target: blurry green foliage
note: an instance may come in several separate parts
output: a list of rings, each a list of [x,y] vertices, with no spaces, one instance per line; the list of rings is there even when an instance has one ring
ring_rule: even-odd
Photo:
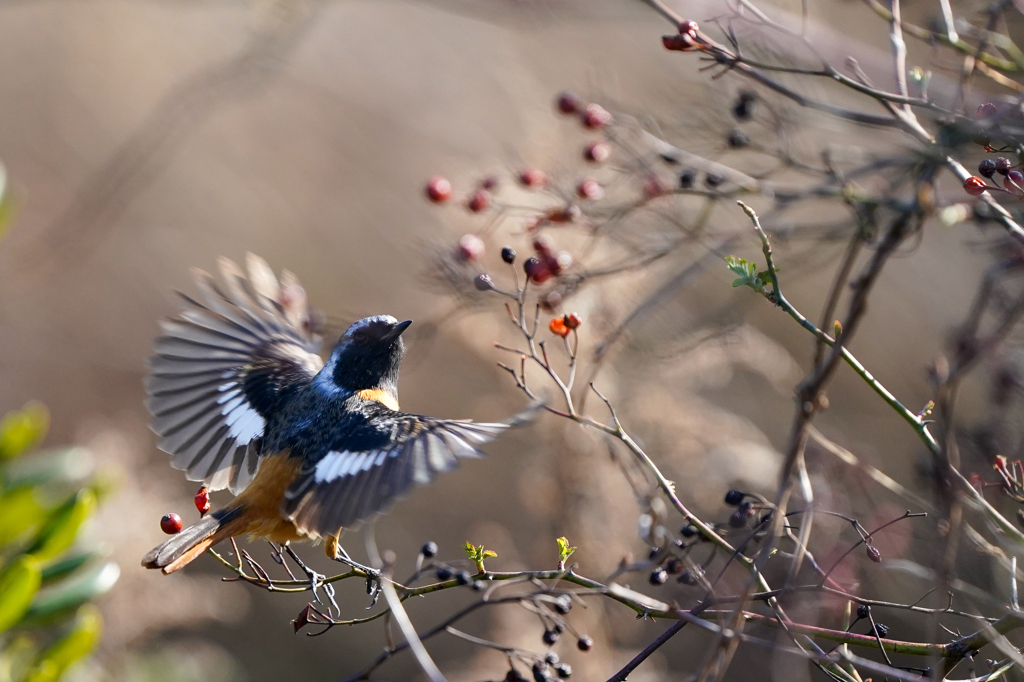
[[[92,468],[90,452],[79,447],[33,453],[49,427],[48,411],[36,402],[0,418],[0,682],[56,682],[71,665],[90,655],[102,633],[102,617],[90,601],[109,590],[120,576],[116,563],[104,561],[98,548],[85,546],[79,531],[93,513],[105,490],[90,476]]]

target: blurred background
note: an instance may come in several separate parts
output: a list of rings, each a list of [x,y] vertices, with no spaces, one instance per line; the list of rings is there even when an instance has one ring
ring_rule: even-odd
[[[122,567],[121,581],[100,603],[107,625],[96,659],[72,672],[79,680],[332,680],[359,670],[384,646],[379,623],[311,638],[292,634],[291,622],[307,600],[219,582],[225,572],[207,557],[169,578],[139,568],[141,554],[162,540],[159,516],[174,510],[191,522],[194,485],[170,468],[147,426],[142,379],[157,321],[176,312],[175,289],[194,294],[189,268],[213,269],[219,255],[242,261],[249,250],[298,275],[313,305],[328,313],[330,343],[349,321],[380,312],[416,320],[401,384],[403,409],[439,416],[495,420],[526,403],[498,368],[492,340],[515,340],[498,304],[468,311],[436,282],[436,256],[483,222],[462,209],[433,207],[423,199],[423,181],[438,172],[465,188],[486,174],[506,175],[528,165],[572,176],[586,132],[554,114],[552,100],[563,87],[638,117],[686,149],[713,158],[724,153],[725,113],[743,83],[698,71],[699,61],[661,48],[666,22],[638,0],[454,0],[390,1],[0,0],[0,150],[16,212],[0,248],[0,406],[9,410],[37,398],[53,413],[48,443],[86,445],[116,486],[88,530]],[[720,498],[730,484],[772,492],[792,413],[792,388],[807,368],[813,345],[794,324],[748,291],[730,289],[731,275],[717,262],[633,328],[601,371],[599,383],[687,501],[712,517],[727,515]],[[494,445],[487,460],[475,461],[403,501],[377,524],[377,541],[410,570],[421,543],[438,541],[442,558],[458,559],[466,539],[497,551],[496,571],[554,566],[554,538],[568,534],[582,572],[601,580],[629,553],[647,554],[637,535],[637,504],[603,442],[550,416]],[[911,407],[928,402],[927,368],[966,311],[988,257],[973,226],[935,226],[886,271],[854,348],[863,362]],[[916,490],[921,452],[912,432],[845,368],[831,389],[832,406],[817,425],[859,456]],[[662,629],[615,605],[596,601],[574,621],[599,644],[586,658],[564,648],[580,679],[605,679]],[[887,73],[886,25],[854,1],[813,2],[814,37],[837,61],[852,53],[872,73]],[[817,315],[846,237],[777,245],[790,299]],[[650,282],[643,273],[590,289],[569,305],[584,313],[591,341],[648,292]],[[500,679],[506,670],[501,654],[438,638],[429,648],[452,680]],[[466,629],[495,640],[540,650],[540,632],[529,614],[504,609],[475,615]],[[630,680],[681,680],[704,640],[694,636],[658,653]],[[830,122],[807,129],[805,142],[866,148],[894,144]],[[425,628],[473,597],[455,594],[411,604],[412,619]],[[857,488],[864,523],[900,514],[903,503]],[[889,558],[911,557],[914,528],[907,524],[878,543]],[[744,217],[730,210],[713,219],[745,235],[735,251],[757,255]],[[841,506],[852,484],[822,468],[815,482]],[[338,600],[353,617],[369,604],[360,586],[344,584]],[[673,3],[683,15],[702,21],[718,11],[711,0]],[[412,660],[400,656],[382,674],[398,680],[417,677]],[[781,661],[772,668],[774,679],[801,680],[807,670]],[[982,377],[962,399],[966,416],[987,385]],[[785,17],[801,3],[778,0],[763,6]],[[905,12],[925,19],[934,8],[906,1]],[[897,593],[911,580],[894,575],[885,587]],[[930,52],[913,44],[912,57],[928,64]],[[982,569],[978,584],[996,590]],[[790,45],[766,46],[784,57]],[[497,269],[496,241],[487,256]],[[347,542],[362,557],[359,538]]]

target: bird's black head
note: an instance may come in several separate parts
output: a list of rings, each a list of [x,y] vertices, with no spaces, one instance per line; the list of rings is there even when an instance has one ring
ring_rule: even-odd
[[[378,389],[386,390],[390,396],[397,396],[398,374],[405,350],[401,334],[413,321],[400,322],[387,314],[362,319],[351,325],[339,340],[330,360],[334,364],[332,377],[336,386],[351,392]]]

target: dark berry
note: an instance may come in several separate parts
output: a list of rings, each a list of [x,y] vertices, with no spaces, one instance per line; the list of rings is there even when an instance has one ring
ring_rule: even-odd
[[[731,129],[727,137],[727,142],[729,147],[736,149],[744,148],[749,145],[749,137],[739,129]]]
[[[426,558],[432,558],[436,556],[438,552],[438,546],[435,542],[432,541],[425,543],[421,549],[421,554]]]
[[[745,121],[750,120],[753,116],[755,108],[756,96],[752,93],[748,91],[742,93],[733,107],[732,112],[736,119],[740,121]]]
[[[698,535],[698,530],[695,526],[691,525],[687,525],[682,528],[680,532],[682,536],[687,538],[692,537]]]
[[[559,94],[557,101],[557,106],[559,111],[564,114],[569,115],[576,113],[583,104],[582,99],[574,92],[567,90]]]
[[[591,650],[593,646],[593,639],[585,634],[578,639],[577,644],[577,648],[581,651],[585,652]]]
[[[552,679],[545,665],[541,662],[535,662],[532,667],[532,673],[535,682],[548,682]]]
[[[514,249],[510,246],[506,246],[502,248],[501,257],[504,262],[508,264],[514,264],[516,257],[516,253]]]
[[[738,510],[729,517],[729,526],[736,529],[743,528],[747,525],[748,518],[747,515],[739,510]]]
[[[552,627],[553,630],[560,635],[565,631],[565,626],[560,622],[556,622]]]
[[[494,176],[488,176],[483,179],[480,183],[480,187],[484,189],[492,192],[498,187],[499,183],[498,178]]]
[[[429,200],[435,203],[442,203],[448,200],[452,194],[452,185],[446,178],[439,176],[434,176],[428,180],[425,190],[427,196]]]
[[[454,573],[451,568],[445,566],[441,566],[436,569],[436,576],[439,580],[444,581],[448,581],[453,577]]]
[[[735,489],[730,489],[726,494],[724,500],[725,504],[729,506],[737,506],[745,499],[745,495],[742,491]]]
[[[889,632],[889,628],[882,623],[876,622],[874,627],[869,634],[872,636],[876,635],[881,638],[885,638]]]
[[[544,660],[546,664],[553,666],[559,664],[559,656],[554,652],[548,652],[545,656]]]
[[[160,525],[162,531],[169,535],[181,532],[183,525],[181,517],[175,513],[169,513],[161,518]]]
[[[649,583],[656,586],[666,584],[668,573],[664,568],[658,567],[652,571],[649,577]]]
[[[468,585],[472,580],[470,573],[466,571],[460,571],[454,575],[459,585]]]
[[[998,111],[997,107],[992,101],[979,106],[976,111],[976,116],[979,118],[987,118],[995,115]]]
[[[688,585],[694,585],[698,584],[703,576],[703,571],[699,566],[691,569],[684,570],[680,575],[678,582]]]
[[[652,547],[649,551],[648,559],[653,560],[658,557],[662,550],[660,547]]]
[[[666,563],[665,567],[669,574],[677,574],[681,573],[684,569],[684,565],[682,561],[674,557],[669,559]]]
[[[986,158],[979,163],[978,170],[980,175],[986,178],[992,178],[996,170],[996,164],[992,159]]]
[[[1010,170],[1006,175],[1004,182],[1004,187],[1013,193],[1020,194],[1024,191],[1024,175],[1020,171]]]
[[[477,290],[482,291],[489,291],[494,289],[494,284],[489,274],[481,273],[474,278],[474,285]]]
[[[527,682],[526,678],[521,675],[515,668],[509,670],[505,678],[504,677],[504,682]]]
[[[550,646],[554,645],[558,640],[560,636],[558,632],[553,629],[549,629],[544,632],[543,639],[544,643]]]
[[[881,562],[881,554],[879,550],[874,546],[869,544],[866,549],[867,556],[872,562],[879,563]]]
[[[693,187],[695,180],[695,173],[691,170],[686,170],[681,173],[679,177],[679,189],[690,189]]]
[[[866,604],[858,604],[857,608],[856,613],[858,619],[864,619],[868,618],[870,611],[870,606]]]
[[[752,507],[752,503],[748,500],[743,500],[737,507],[737,511],[748,517],[751,515]]]
[[[567,663],[562,663],[556,667],[556,672],[559,678],[564,679],[569,678],[572,674],[572,670],[571,666]]]
[[[573,604],[572,599],[567,595],[561,595],[554,602],[554,607],[557,612],[563,615],[567,614],[571,611]]]
[[[713,173],[708,173],[705,178],[705,184],[710,188],[716,188],[724,182],[724,179],[721,175]]]
[[[999,173],[1005,175],[1011,170],[1012,164],[1008,158],[1004,157],[997,157],[994,162],[995,170]]]

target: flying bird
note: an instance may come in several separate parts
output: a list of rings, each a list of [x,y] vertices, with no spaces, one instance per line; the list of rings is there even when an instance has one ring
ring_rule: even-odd
[[[321,341],[312,324],[304,290],[294,275],[284,270],[279,280],[266,262],[250,253],[247,260],[248,277],[233,261],[220,259],[222,283],[201,270],[193,271],[201,297],[184,296],[186,306],[177,318],[162,322],[163,335],[156,339],[146,380],[147,404],[160,449],[171,455],[171,465],[211,490],[228,489],[237,496],[225,507],[211,513],[146,554],[141,564],[167,574],[177,571],[220,540],[247,534],[283,544],[302,539],[324,539],[328,557],[351,562],[338,543],[340,531],[383,511],[394,498],[458,465],[458,459],[482,456],[478,447],[525,419],[521,416],[504,423],[475,423],[402,413],[398,400],[399,371],[405,351],[402,334],[412,324],[384,314],[354,322],[340,338],[325,364],[319,353]]]

